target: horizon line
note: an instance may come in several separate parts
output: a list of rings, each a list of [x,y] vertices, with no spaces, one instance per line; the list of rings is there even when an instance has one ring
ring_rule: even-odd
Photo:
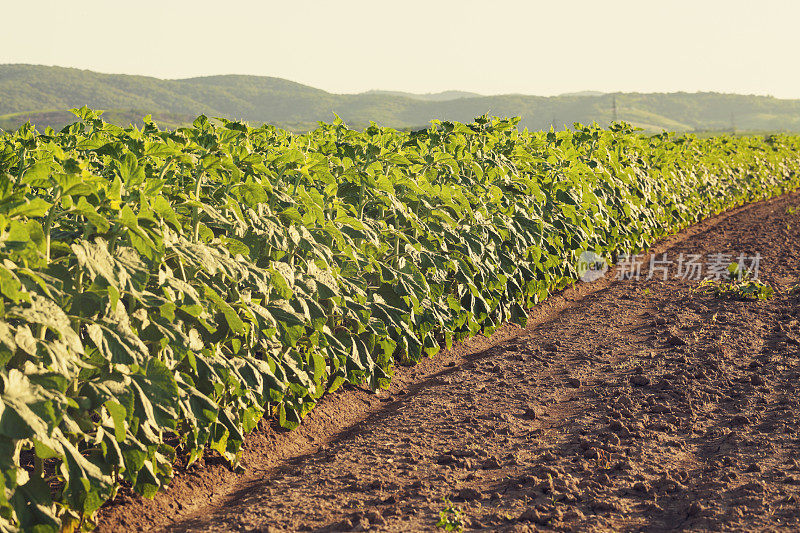
[[[761,93],[724,92],[712,90],[642,91],[638,90],[622,91],[604,91],[589,89],[572,90],[555,94],[542,94],[515,92],[485,94],[465,89],[454,88],[437,91],[419,92],[397,89],[372,88],[356,92],[333,92],[310,84],[276,76],[257,74],[230,73],[224,74],[210,74],[171,78],[164,78],[152,75],[127,73],[123,72],[107,72],[86,68],[57,65],[51,65],[31,63],[0,63],[0,67],[7,66],[40,67],[73,70],[111,76],[126,76],[146,78],[162,81],[186,81],[207,78],[236,77],[267,78],[290,82],[334,95],[346,95],[351,96],[367,94],[371,92],[398,93],[414,96],[434,96],[449,92],[458,92],[469,93],[475,96],[462,96],[454,99],[502,97],[507,96],[524,96],[544,98],[549,98],[569,96],[582,97],[595,97],[632,94],[644,95],[651,94],[711,94],[741,96],[752,96],[784,100],[800,100],[800,97],[789,98],[777,97],[772,94]],[[596,94],[580,94],[582,93],[598,93]]]

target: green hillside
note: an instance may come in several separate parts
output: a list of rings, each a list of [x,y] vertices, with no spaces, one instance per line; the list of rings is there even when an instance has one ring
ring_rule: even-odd
[[[398,96],[427,101],[442,101],[472,97],[480,97],[484,95],[469,92],[452,90],[435,93],[426,93],[422,94],[418,93],[412,93],[400,91],[372,90],[362,94],[378,94],[394,96]]]
[[[522,117],[521,126],[534,130],[570,125],[574,122],[607,124],[612,118],[613,100],[617,102],[617,117],[650,131],[670,130],[679,131],[800,131],[800,100],[786,100],[760,96],[711,93],[627,93],[605,94],[588,91],[552,97],[521,95],[482,96],[459,91],[430,94],[417,94],[386,91],[371,91],[360,94],[335,94],[279,78],[237,75],[212,76],[177,80],[165,80],[141,76],[106,74],[70,68],[24,65],[0,65],[0,128],[10,130],[29,120],[40,128],[47,126],[59,128],[73,120],[67,109],[85,105],[97,109],[106,109],[105,119],[116,124],[140,123],[142,115],[151,114],[164,128],[186,124],[199,114],[242,119],[252,124],[271,123],[296,131],[310,130],[319,121],[330,121],[335,113],[354,127],[362,127],[373,121],[380,125],[398,128],[425,127],[433,118],[465,122],[483,114]]]

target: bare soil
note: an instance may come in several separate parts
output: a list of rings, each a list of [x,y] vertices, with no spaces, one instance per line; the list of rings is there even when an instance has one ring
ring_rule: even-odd
[[[213,459],[182,472],[166,492],[149,501],[126,493],[101,512],[100,531],[432,531],[448,497],[463,512],[466,531],[656,531],[681,529],[697,531],[800,530],[800,325],[800,296],[789,292],[800,280],[800,211],[789,212],[800,203],[800,194],[795,193],[719,215],[666,240],[654,249],[657,258],[677,259],[679,254],[761,254],[760,279],[775,288],[775,297],[762,302],[725,299],[697,292],[698,282],[677,278],[674,265],[666,281],[658,274],[648,281],[646,263],[640,279],[618,280],[614,271],[594,283],[579,283],[534,309],[527,329],[507,325],[490,338],[477,337],[416,366],[399,370],[390,390],[376,394],[353,388],[328,396],[295,432],[285,432],[266,424],[248,438],[244,455],[245,473],[235,473]]]

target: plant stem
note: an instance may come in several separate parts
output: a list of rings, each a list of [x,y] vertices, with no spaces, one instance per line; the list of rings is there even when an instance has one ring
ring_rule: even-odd
[[[46,264],[49,264],[50,260],[51,238],[51,232],[53,220],[54,213],[60,200],[60,190],[57,195],[53,204],[48,211],[45,221],[44,234],[45,232],[45,246]]]
[[[162,167],[160,172],[159,173],[159,179],[163,179],[167,171],[171,165],[172,163],[172,159],[167,159],[167,160]]]
[[[21,182],[22,176],[24,172],[24,159],[26,150],[22,146],[19,151],[19,155],[18,156],[19,160],[18,165],[18,169],[16,182],[16,186],[19,186]]]
[[[38,455],[34,454],[34,475],[38,478],[42,478],[44,469],[43,461]]]
[[[192,211],[193,226],[192,229],[192,241],[196,243],[199,239],[199,235],[200,215],[198,206],[193,206]],[[200,193],[202,181],[202,168],[196,172],[195,179],[194,198],[195,202],[200,202]]]
[[[184,267],[182,261],[180,257],[177,258],[178,263],[181,273],[182,280],[187,283],[187,278]]]
[[[294,197],[296,194],[302,175],[299,171],[293,187],[292,196]]]

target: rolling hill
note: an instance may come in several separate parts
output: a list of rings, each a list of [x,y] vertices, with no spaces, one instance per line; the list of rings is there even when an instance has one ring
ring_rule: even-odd
[[[74,120],[68,109],[84,105],[106,110],[105,119],[118,124],[141,123],[141,117],[150,113],[162,127],[173,127],[189,123],[196,115],[203,114],[244,120],[254,125],[270,123],[295,131],[312,129],[318,121],[330,121],[336,113],[353,127],[364,127],[371,121],[396,128],[420,128],[434,119],[468,121],[484,113],[522,117],[521,125],[530,129],[560,128],[573,122],[606,124],[611,121],[613,104],[616,99],[617,117],[650,131],[670,130],[675,131],[800,131],[800,100],[787,100],[764,96],[711,93],[626,93],[606,94],[590,91],[547,97],[516,94],[485,96],[459,91],[430,94],[417,94],[392,91],[371,91],[359,94],[336,94],[279,78],[241,75],[227,75],[168,80],[142,76],[107,74],[70,68],[14,64],[0,66],[0,128],[10,130],[29,120],[40,128],[47,126],[59,128]]]

